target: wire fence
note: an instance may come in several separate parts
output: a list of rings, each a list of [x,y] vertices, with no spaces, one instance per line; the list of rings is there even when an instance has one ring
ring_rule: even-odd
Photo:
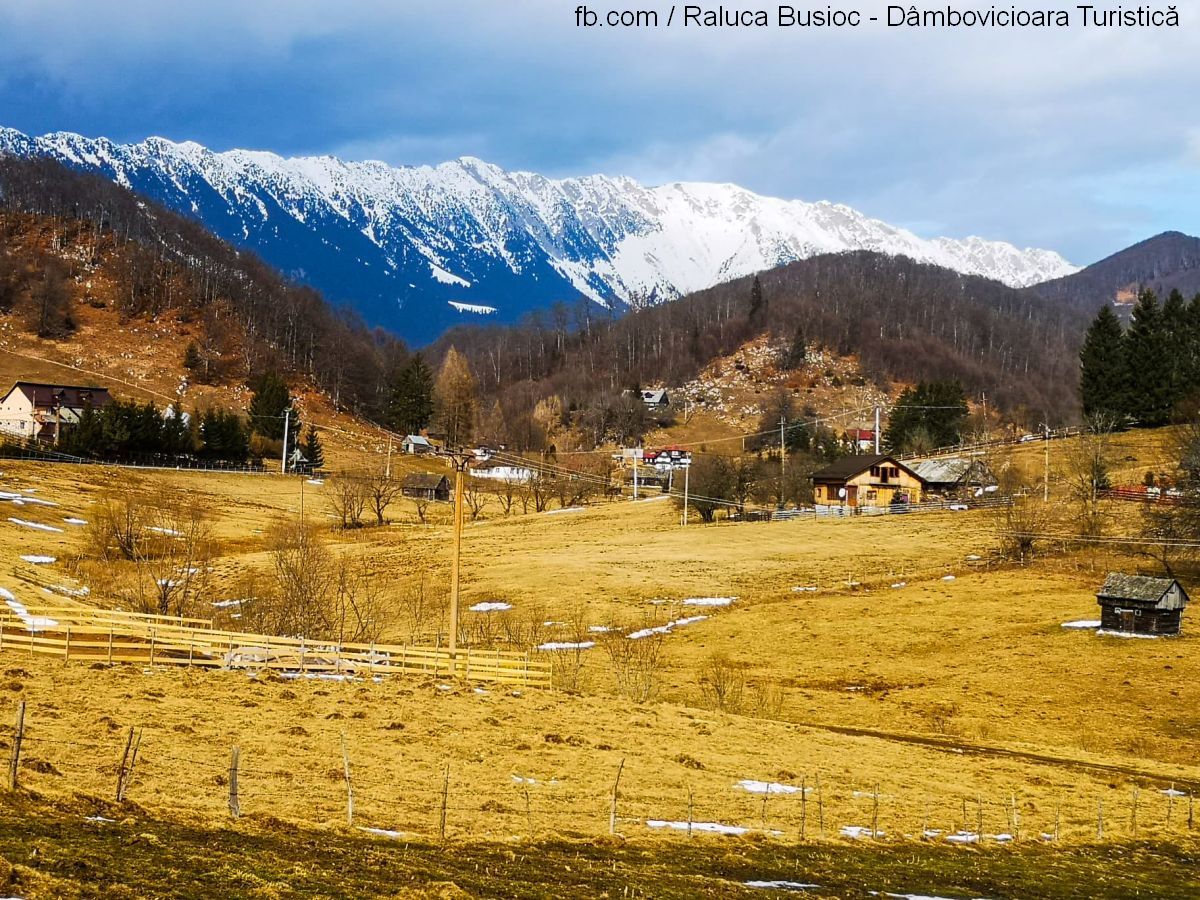
[[[679,757],[692,772],[682,777],[638,764],[611,749],[579,755],[576,769],[545,778],[528,776],[493,762],[482,772],[475,759],[454,756],[414,763],[400,748],[386,761],[347,731],[319,742],[302,727],[293,727],[293,744],[266,752],[210,738],[198,747],[179,734],[106,721],[102,734],[55,737],[21,702],[0,743],[8,757],[8,789],[95,800],[94,821],[114,820],[125,804],[211,816],[259,815],[316,826],[346,825],[387,838],[444,839],[489,836],[535,839],[573,835],[753,835],[787,842],[836,840],[949,842],[959,844],[1001,844],[1123,841],[1147,837],[1180,838],[1195,831],[1195,786],[1162,779],[1122,785],[1091,781],[1051,797],[1042,786],[966,793],[896,781],[886,784],[835,771],[780,772],[754,780]]]

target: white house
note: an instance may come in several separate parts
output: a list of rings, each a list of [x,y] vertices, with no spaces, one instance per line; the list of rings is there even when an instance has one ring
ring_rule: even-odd
[[[470,467],[469,471],[472,476],[508,482],[527,482],[533,480],[534,472],[532,468],[518,465],[504,464],[496,462],[487,462]]]
[[[77,425],[86,407],[101,408],[113,399],[104,387],[55,385],[20,381],[15,383],[0,402],[0,433],[30,440],[53,444],[57,442],[64,428]]]

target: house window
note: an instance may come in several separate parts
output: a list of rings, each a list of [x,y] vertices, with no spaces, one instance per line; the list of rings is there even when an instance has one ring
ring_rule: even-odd
[[[876,477],[880,477],[881,467],[879,466],[872,466],[870,469],[871,476]]]

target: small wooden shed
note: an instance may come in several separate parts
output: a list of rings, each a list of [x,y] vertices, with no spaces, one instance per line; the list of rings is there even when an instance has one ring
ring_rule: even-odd
[[[1142,634],[1173,635],[1180,633],[1182,613],[1188,601],[1188,595],[1180,583],[1172,578],[1160,578],[1119,573],[1109,573],[1103,586],[1096,596],[1102,610],[1101,629]]]
[[[402,494],[406,497],[417,499],[445,502],[449,501],[451,491],[449,479],[444,475],[439,475],[435,473],[414,473],[406,476],[402,485]]]

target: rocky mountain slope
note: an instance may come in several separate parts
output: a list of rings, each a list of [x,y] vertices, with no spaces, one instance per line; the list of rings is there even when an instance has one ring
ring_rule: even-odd
[[[392,167],[380,162],[347,162],[331,157],[286,159],[270,153],[235,150],[217,154],[195,143],[176,143],[156,137],[130,146],[64,132],[35,137],[0,127],[0,153],[54,158],[75,168],[98,173],[198,219],[219,236],[253,250],[290,276],[319,288],[332,300],[351,304],[372,324],[387,326],[415,342],[430,341],[452,324],[488,318],[512,322],[531,310],[585,298],[606,306],[653,303],[821,253],[863,249],[907,257],[1023,287],[1076,271],[1057,253],[976,238],[927,240],[841,205],[773,199],[727,184],[677,183],[648,188],[631,179],[602,176],[554,180],[532,173],[508,172],[475,158],[464,158],[432,167]]]

